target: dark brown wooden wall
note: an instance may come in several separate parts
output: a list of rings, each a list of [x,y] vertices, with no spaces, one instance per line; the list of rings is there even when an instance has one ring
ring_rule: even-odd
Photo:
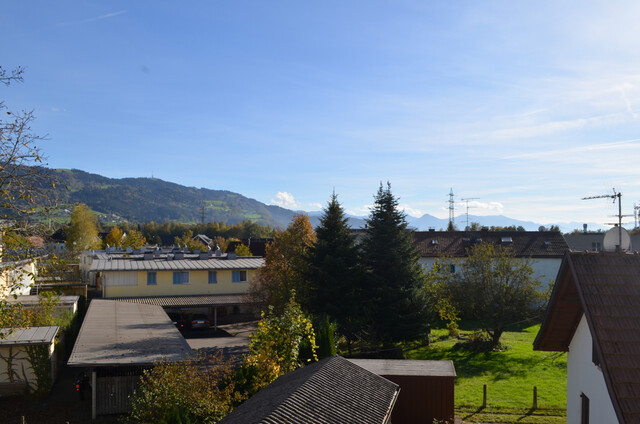
[[[389,375],[382,376],[400,386],[400,393],[392,413],[391,424],[432,424],[434,419],[453,422],[454,412],[454,377],[397,376]]]

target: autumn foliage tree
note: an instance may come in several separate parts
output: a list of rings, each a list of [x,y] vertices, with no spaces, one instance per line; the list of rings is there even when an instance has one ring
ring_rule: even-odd
[[[275,312],[280,313],[289,301],[291,292],[295,291],[300,303],[304,307],[308,304],[309,294],[307,278],[309,274],[309,253],[317,238],[306,214],[297,214],[285,231],[276,234],[272,243],[267,246],[264,266],[259,269],[257,281],[252,282],[251,291],[254,297],[274,307]]]
[[[136,390],[130,399],[131,410],[126,422],[133,424],[141,424],[167,422],[187,422],[211,424],[216,423],[230,412],[235,404],[243,399],[242,393],[236,390],[233,376],[236,369],[220,356],[206,358],[196,358],[182,362],[160,362],[152,368],[144,371]]]
[[[271,305],[266,312],[262,313],[257,329],[251,336],[249,347],[249,353],[245,358],[242,373],[243,385],[248,393],[252,394],[269,384],[277,378],[302,366],[307,362],[317,360],[315,334],[312,323],[305,315],[295,298],[295,292],[292,292],[282,311],[278,314]],[[300,351],[303,344],[310,348],[310,358],[301,359]]]
[[[98,224],[97,219],[90,208],[84,204],[80,203],[75,206],[71,216],[71,222],[67,230],[67,236],[66,243],[68,249],[75,253],[100,247],[100,241],[98,237]]]

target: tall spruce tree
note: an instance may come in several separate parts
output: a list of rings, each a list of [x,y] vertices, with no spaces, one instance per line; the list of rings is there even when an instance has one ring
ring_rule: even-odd
[[[419,253],[413,242],[412,232],[408,230],[405,215],[398,210],[398,202],[391,192],[390,182],[385,189],[381,183],[375,198],[375,203],[368,218],[362,245],[362,260],[366,273],[366,278],[363,288],[363,300],[366,311],[368,338],[370,342],[382,344],[383,347],[391,347],[395,342],[414,340],[424,337],[428,323],[427,304],[424,295],[425,276],[419,261]]]
[[[360,290],[363,275],[359,260],[358,250],[343,210],[334,191],[316,229],[317,239],[310,253],[310,274],[311,292],[309,309],[317,316],[325,315],[338,324],[338,333],[350,339],[354,339],[360,328],[361,312],[359,308]]]

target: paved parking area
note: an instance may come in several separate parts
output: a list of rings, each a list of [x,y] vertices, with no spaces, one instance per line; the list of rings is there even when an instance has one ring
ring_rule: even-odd
[[[194,349],[209,353],[215,353],[219,350],[223,350],[229,354],[240,354],[248,352],[248,347],[250,339],[249,336],[257,328],[257,320],[251,322],[232,324],[218,326],[219,330],[218,332],[198,330],[193,330],[183,333],[188,344]]]

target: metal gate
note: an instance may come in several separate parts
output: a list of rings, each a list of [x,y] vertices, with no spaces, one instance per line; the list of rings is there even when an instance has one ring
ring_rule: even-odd
[[[129,396],[134,392],[143,368],[137,368],[115,369],[98,371],[96,386],[96,415],[119,414],[129,412]]]

